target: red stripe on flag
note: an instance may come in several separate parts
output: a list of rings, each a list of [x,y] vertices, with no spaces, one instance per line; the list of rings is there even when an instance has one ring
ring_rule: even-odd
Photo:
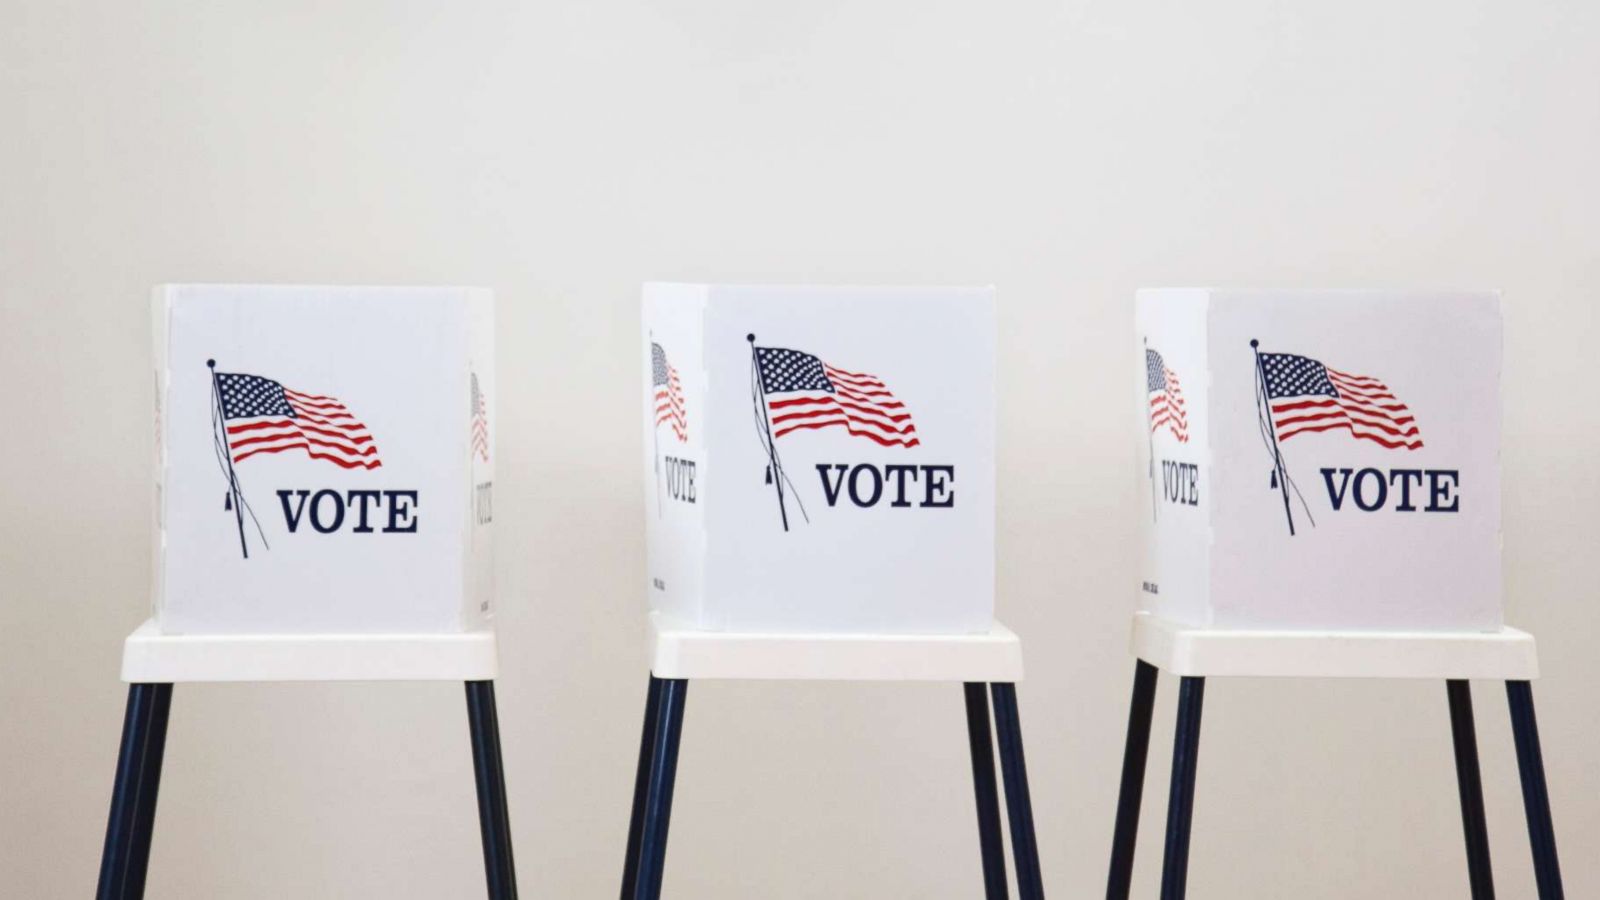
[[[767,397],[767,403],[774,439],[802,430],[842,427],[851,435],[867,438],[884,446],[914,447],[921,445],[911,413],[880,378],[874,375],[842,369],[823,362],[823,370],[833,390],[829,392],[808,392]]]
[[[1333,397],[1319,395],[1270,403],[1277,440],[1283,441],[1301,434],[1345,430],[1354,438],[1368,440],[1390,449],[1417,449],[1423,446],[1415,419],[1408,407],[1379,379],[1342,372],[1325,366],[1329,381],[1339,396]]]
[[[346,468],[377,468],[381,466],[377,448],[367,428],[339,400],[327,396],[307,394],[284,388],[284,398],[296,415],[259,417],[226,425],[224,429],[234,464],[263,453],[278,453],[290,450],[303,450],[309,458],[329,461]]]

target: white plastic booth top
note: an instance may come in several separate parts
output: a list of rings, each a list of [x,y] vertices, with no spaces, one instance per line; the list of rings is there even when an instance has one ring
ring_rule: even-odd
[[[1131,652],[1139,659],[1177,676],[1332,677],[1533,680],[1539,675],[1535,640],[1530,634],[1508,627],[1492,632],[1438,632],[1245,630],[1190,627],[1143,611],[1133,617]]]
[[[986,633],[941,635],[764,633],[707,631],[688,627],[657,611],[650,616],[650,664],[655,677],[666,679],[839,680],[884,681],[953,681],[987,683],[1013,683],[1023,680],[1021,642],[1012,631],[996,621]]]
[[[351,634],[347,635],[281,634],[233,635],[163,635],[152,618],[125,639],[121,679],[128,683],[339,681],[482,681],[496,679],[498,669],[496,636],[492,630],[445,634]]]

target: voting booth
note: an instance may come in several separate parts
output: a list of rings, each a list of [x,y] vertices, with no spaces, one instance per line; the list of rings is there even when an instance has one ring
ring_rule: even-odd
[[[490,624],[495,381],[492,295],[485,289],[442,287],[340,287],[195,284],[162,286],[154,290],[155,488],[153,617],[125,640],[121,672],[129,690],[97,896],[133,900],[143,895],[174,684],[180,682],[384,681],[464,681],[489,897],[514,898],[516,891],[494,687],[499,662]]]
[[[1137,413],[1145,439],[1140,442],[1140,517],[1144,552],[1139,585],[1143,608],[1188,625],[1240,628],[1332,628],[1494,631],[1501,627],[1500,474],[1501,326],[1497,293],[1281,292],[1198,290],[1142,290],[1137,297]]]
[[[488,441],[495,397],[492,299],[488,291],[462,288],[395,288],[169,284],[154,292],[156,415],[156,618],[165,633],[376,633],[461,632],[482,626],[490,611],[493,459]]]
[[[647,589],[651,607],[699,628],[843,633],[982,633],[993,620],[995,480],[995,323],[991,288],[867,288],[649,284],[644,287],[641,348],[648,547]]]
[[[1019,637],[994,619],[995,405],[995,298],[991,288],[832,287],[648,284],[643,289],[642,374],[650,670],[621,887],[622,898],[657,900],[662,894],[668,826],[688,687],[695,680],[942,682],[961,685],[971,757],[984,896],[1008,896],[999,784],[1002,779],[1019,895],[1026,900],[1044,897],[1015,689],[1023,667]]]
[[[1499,295],[1489,292],[1159,290],[1137,294],[1135,370],[1142,558],[1131,643],[1136,665],[1106,895],[1111,900],[1129,897],[1158,669],[1179,678],[1161,882],[1163,900],[1185,897],[1204,697],[1209,679],[1221,677],[1433,679],[1445,682],[1467,855],[1467,884],[1475,900],[1494,897],[1470,679],[1505,681],[1539,898],[1561,898],[1562,886],[1530,682],[1539,672],[1533,637],[1503,624],[1500,545],[1501,331]]]

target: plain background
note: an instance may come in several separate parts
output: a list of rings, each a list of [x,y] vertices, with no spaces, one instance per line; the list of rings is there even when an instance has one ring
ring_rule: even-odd
[[[1125,643],[1133,570],[1132,292],[1141,285],[1496,287],[1505,290],[1505,559],[1509,620],[1538,634],[1545,677],[1535,687],[1569,897],[1600,896],[1600,727],[1594,574],[1600,406],[1592,401],[1600,256],[1600,6],[1590,3],[1214,3],[662,2],[551,0],[540,3],[0,4],[0,661],[0,895],[82,898],[95,880],[125,692],[117,680],[120,640],[147,613],[150,390],[146,296],[152,283],[183,280],[474,283],[498,290],[501,712],[523,895],[596,898],[616,892],[644,691],[637,289],[644,279],[997,284],[1001,292],[999,612],[1026,640],[1029,674],[1020,694],[1045,879],[1054,897],[1101,894],[1132,668]],[[149,886],[151,897],[472,897],[482,892],[482,869],[460,685],[184,686],[176,690]],[[691,688],[665,889],[674,898],[972,897],[981,889],[960,692],[955,686],[704,684]],[[1190,880],[1192,898],[1458,897],[1467,887],[1443,684],[1217,681],[1208,692]],[[1501,897],[1534,896],[1503,689],[1476,685],[1488,818]],[[1175,688],[1162,679],[1135,891],[1155,891]]]

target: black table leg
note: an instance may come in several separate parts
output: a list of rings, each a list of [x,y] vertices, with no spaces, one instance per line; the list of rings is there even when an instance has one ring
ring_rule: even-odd
[[[1008,815],[1017,874],[1019,897],[1023,900],[1035,900],[1044,896],[1015,689],[1013,683],[993,683],[991,688]]]
[[[505,780],[493,681],[467,681],[466,690],[488,895],[491,900],[515,900],[517,893]]]
[[[1157,684],[1157,669],[1140,659],[1136,666],[1114,831],[1106,896],[1108,900],[1127,900],[1130,892],[1147,759],[1154,701]]]
[[[138,683],[130,685],[96,897],[100,900],[137,900],[143,896],[165,739],[172,685],[167,683]]]
[[[634,897],[638,900],[658,900],[662,887],[667,839],[688,681],[680,679],[657,679],[658,702],[656,728],[650,756],[649,784],[639,851],[639,875]]]
[[[622,900],[632,900],[636,890],[639,867],[639,857],[646,803],[648,795],[652,753],[659,708],[658,680],[652,673],[648,679],[643,728],[641,737],[625,856],[625,863],[620,896]]]
[[[1530,684],[1526,681],[1508,681],[1506,685],[1518,760],[1526,815],[1540,900],[1562,900],[1564,896],[1551,811]]]
[[[134,841],[129,859],[126,880],[126,897],[141,898],[144,894],[158,796],[164,757],[164,751],[171,704],[172,684],[161,684],[155,686],[146,756],[141,775],[135,823]]]
[[[1454,751],[1465,838],[1471,900],[1494,900],[1494,888],[1472,702],[1469,682],[1462,680],[1448,680],[1447,686]]]
[[[1181,900],[1185,896],[1188,859],[1205,678],[1201,677],[1182,677],[1180,686],[1167,822],[1167,828],[1160,900]]]
[[[1008,900],[1004,849],[994,759],[994,749],[986,684],[969,682],[964,684],[966,714],[975,791],[979,836],[986,900]]]

